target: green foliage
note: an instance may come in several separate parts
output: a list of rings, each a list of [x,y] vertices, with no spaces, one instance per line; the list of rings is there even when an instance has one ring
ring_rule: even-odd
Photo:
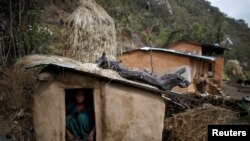
[[[242,102],[238,102],[237,105],[248,114],[248,115],[250,119],[250,106],[244,102],[240,101]]]
[[[37,9],[32,9],[27,12],[28,17],[28,21],[33,24],[40,23],[44,20],[42,18],[42,14],[41,10]]]
[[[118,0],[97,0],[98,3],[104,7],[111,16],[115,19],[116,23],[120,27],[125,27],[132,32],[139,33],[142,39],[147,43],[150,39],[156,47],[164,47],[180,39],[186,39],[202,43],[207,43],[212,44],[219,43],[229,36],[233,40],[234,44],[230,52],[226,52],[226,60],[231,59],[236,59],[242,62],[250,64],[250,30],[244,20],[237,20],[230,18],[225,14],[220,12],[218,8],[211,6],[210,2],[203,0],[196,1],[192,0],[169,0],[174,15],[169,14],[166,4],[159,5],[156,0],[128,0],[124,1]],[[147,9],[148,2],[150,5],[150,9]]]
[[[235,44],[231,46],[232,50],[225,53],[226,59],[236,59],[245,64],[250,64],[250,30],[247,24],[244,20],[237,20],[230,18],[225,14],[221,13],[219,9],[210,5],[210,2],[203,0],[168,0],[172,9],[174,15],[170,14],[169,10],[166,4],[158,4],[165,1],[161,0],[96,0],[111,16],[115,21],[116,25],[119,29],[117,30],[127,30],[131,33],[135,33],[140,35],[140,38],[148,44],[150,42],[157,47],[165,47],[174,42],[181,39],[185,39],[203,43],[208,43],[210,44],[219,43],[229,36]],[[25,50],[25,54],[34,53],[44,53],[48,51],[41,51],[44,50],[48,50],[49,45],[53,39],[53,36],[43,23],[43,19],[42,8],[46,8],[46,3],[52,3],[62,5],[71,13],[74,9],[68,10],[78,2],[73,0],[59,1],[51,1],[47,0],[43,1],[42,0],[30,1],[21,0],[24,6],[24,10],[22,16],[22,26],[26,28],[18,33],[14,33],[16,42],[11,45],[19,51],[21,50]],[[9,7],[10,1],[0,1],[0,18],[9,23],[10,15]],[[19,32],[18,22],[20,23],[18,18],[19,6],[19,1],[11,0],[14,18],[13,25],[13,30]],[[248,69],[250,69],[250,65],[247,65]],[[15,43],[19,46],[14,47]],[[10,45],[6,45],[6,49]]]
[[[207,19],[203,14],[202,9],[209,9],[211,5],[207,2],[201,2],[195,3],[189,0],[185,1],[181,0],[174,1],[170,0],[171,5],[174,12],[173,16],[169,15],[167,8],[164,4],[160,5],[156,2],[152,0],[146,1],[123,1],[113,0],[115,1],[107,0],[109,1],[97,0],[111,15],[116,21],[119,25],[123,25],[129,28],[134,32],[141,33],[140,35],[147,41],[150,39],[159,47],[165,46],[180,39],[187,39],[199,42],[208,43],[214,43],[219,38],[221,39],[223,36],[221,25],[220,23],[222,22],[220,14],[217,14],[217,18],[216,22],[217,26],[212,26],[206,21]],[[146,9],[146,5],[150,2],[151,9]],[[151,30],[157,26],[158,30]],[[211,10],[213,13],[217,9]],[[196,5],[198,6],[193,6],[193,4]],[[216,30],[219,29],[219,32]]]
[[[243,79],[245,80],[249,80],[250,78],[250,71],[244,71],[244,74]]]
[[[156,46],[160,47],[164,47],[166,45],[168,37],[170,33],[170,32],[169,28],[168,28],[161,26],[160,26],[158,30],[160,31],[156,32],[156,33],[153,38],[154,43],[155,41]]]
[[[34,26],[30,25],[27,31],[23,33],[23,36],[24,42],[28,48],[27,52],[28,54],[33,53],[48,53],[49,48],[49,44],[50,44],[53,38],[53,35],[51,31],[45,27],[44,27],[39,24],[34,24],[32,25]]]
[[[22,33],[23,41],[23,42],[25,45],[25,50],[26,54],[40,53],[45,54],[52,53],[53,50],[49,47],[49,45],[52,41],[53,37],[53,32],[48,29],[47,27],[42,24],[43,21],[42,16],[43,18],[42,13],[40,10],[35,9],[33,10],[29,10],[28,13],[29,25],[25,32]]]
[[[243,101],[238,102],[237,104],[243,111],[247,113],[247,115],[241,117],[231,122],[234,124],[245,124],[249,125],[250,123],[250,105]]]
[[[17,1],[12,0],[8,1],[0,1],[0,25],[1,23],[0,32],[0,39],[1,37],[0,44],[1,44],[0,49],[0,65],[6,65],[14,63],[18,58],[28,54],[39,53],[52,53],[53,51],[49,46],[53,38],[53,34],[44,24],[42,9],[40,4],[41,0],[35,1],[31,1],[19,0]]]
[[[195,41],[199,42],[208,43],[212,43],[210,42],[214,43],[216,41],[216,37],[215,36],[216,32],[210,25],[195,23],[192,24],[190,30],[191,28],[190,34],[191,32],[190,38]]]

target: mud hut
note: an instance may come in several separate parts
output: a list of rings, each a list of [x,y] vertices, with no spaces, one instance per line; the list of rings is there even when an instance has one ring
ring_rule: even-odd
[[[63,38],[64,44],[64,56],[70,57],[76,60],[84,62],[95,62],[98,57],[101,56],[100,53],[105,52],[109,54],[108,58],[115,60],[116,58],[116,34],[114,22],[112,18],[108,15],[106,11],[93,0],[80,0],[80,4],[70,16],[66,20],[65,34]]]
[[[161,141],[162,137],[163,125],[164,120],[165,104],[157,88],[144,84],[127,80],[121,77],[115,71],[100,69],[95,64],[85,63],[85,64],[68,58],[52,56],[40,56],[36,55],[26,57],[19,61],[18,65],[25,69],[41,66],[43,67],[42,71],[35,77],[37,78],[34,90],[34,97],[33,118],[36,140],[39,141],[65,141],[65,132],[66,128],[65,121],[66,112],[65,111],[67,94],[71,94],[66,92],[73,89],[86,88],[93,90],[92,91],[95,116],[96,136],[96,141],[136,141],[140,140],[147,141]]]

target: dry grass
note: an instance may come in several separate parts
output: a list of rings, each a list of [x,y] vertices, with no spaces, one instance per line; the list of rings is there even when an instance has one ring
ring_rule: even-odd
[[[172,117],[165,120],[165,128],[170,131],[169,137],[168,140],[171,141],[202,141],[207,140],[207,126],[210,124],[224,124],[237,118],[237,117],[236,113],[235,113],[230,110],[210,105],[211,104],[205,104],[201,107],[196,108],[186,111],[186,112],[175,115]]]
[[[235,60],[230,60],[226,62],[225,68],[228,74],[229,73],[231,75],[238,76],[239,77],[243,75],[243,72],[241,67],[239,61]]]
[[[21,75],[20,74],[16,74],[14,70],[14,69],[13,65],[12,67],[7,67],[0,70],[0,119],[1,123],[0,130],[0,136],[5,136],[5,133],[22,131],[28,128],[32,127],[32,118],[31,114],[32,106],[32,90],[31,88],[33,83],[32,80],[32,75],[30,71]]]
[[[103,52],[106,52],[108,57],[114,60],[116,57],[116,34],[114,22],[112,18],[106,13],[106,11],[93,0],[81,0],[81,5],[67,18],[64,39],[64,47],[65,45],[64,55],[79,61],[86,62],[95,62],[97,58],[99,58]]]

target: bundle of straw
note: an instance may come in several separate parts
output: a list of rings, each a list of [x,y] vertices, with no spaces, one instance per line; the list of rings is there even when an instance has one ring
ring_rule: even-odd
[[[66,23],[64,39],[64,55],[72,58],[79,61],[86,62],[95,62],[97,58],[99,58],[103,52],[106,52],[107,56],[113,60],[117,59],[116,58],[116,34],[114,22],[112,18],[106,13],[106,11],[93,0],[81,0],[79,7],[67,18]]]
[[[224,124],[229,122],[237,118],[237,114],[230,110],[224,108],[218,107],[209,104],[205,104],[201,107],[199,107],[186,111],[186,112],[175,115],[173,117],[165,119],[165,127],[170,133],[168,139],[170,141],[202,141],[207,140],[207,128],[209,124]]]

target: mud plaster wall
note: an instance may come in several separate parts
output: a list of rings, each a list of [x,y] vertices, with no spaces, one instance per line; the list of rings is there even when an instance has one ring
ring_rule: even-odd
[[[154,73],[158,75],[159,76],[161,76],[168,73],[174,73],[181,68],[185,66],[186,70],[185,74],[183,74],[184,77],[191,82],[191,85],[187,88],[174,87],[172,91],[180,92],[181,93],[190,92],[194,92],[195,88],[192,82],[197,70],[197,60],[188,57],[177,55],[171,53],[159,52],[156,51],[152,53],[152,57]],[[123,66],[129,68],[137,68],[141,70],[145,70],[145,69],[151,72],[151,67],[150,52],[138,51],[134,51],[132,52],[123,54],[120,58],[121,61]]]
[[[65,71],[67,72],[60,73],[56,75],[56,80],[49,82],[40,82],[36,84],[35,91],[33,113],[35,133],[36,137],[36,141],[65,141],[65,130],[66,126],[65,124],[66,118],[65,120],[66,115],[65,110],[65,89],[70,88],[95,88],[95,82],[98,80],[94,78],[73,73],[69,72]]]
[[[180,42],[182,43],[178,43],[171,45],[173,46],[169,46],[168,49],[172,49],[177,51],[194,52],[192,51],[199,52],[199,55],[203,54],[202,53],[202,48],[201,46],[190,43]],[[219,85],[220,87],[222,84],[223,75],[224,65],[224,57],[216,57],[214,69],[214,77],[215,83]],[[202,75],[202,73],[205,74],[208,70],[208,63],[203,61],[204,65],[203,63],[202,67],[200,71]]]
[[[37,141],[65,141],[65,94],[64,89],[71,88],[94,88],[94,101],[96,124],[96,135],[97,141],[128,141],[126,140],[137,141],[138,139],[146,141],[161,141],[165,108],[165,104],[159,96],[155,96],[150,92],[123,85],[113,84],[109,82],[101,81],[98,79],[84,75],[66,71],[58,74],[57,73],[56,80],[49,82],[42,82],[38,83],[35,89],[34,104],[33,113],[35,133]]]
[[[222,57],[216,57],[214,69],[214,78],[219,86],[223,85],[222,84],[223,77],[224,63],[224,58]]]
[[[162,99],[158,96],[152,95],[152,93],[147,91],[122,85],[112,83],[108,84],[103,82],[101,85],[104,87],[100,91],[100,95],[95,95],[95,100],[97,107],[98,112],[96,114],[100,120],[95,121],[98,126],[97,131],[97,141],[136,141],[140,140],[147,141],[161,141],[162,139],[163,124],[164,118],[165,104]]]
[[[35,92],[34,100],[33,115],[33,122],[35,130],[36,141],[64,141],[65,135],[65,100],[64,89],[60,87],[59,83],[53,82],[55,83],[39,83],[38,88]]]

